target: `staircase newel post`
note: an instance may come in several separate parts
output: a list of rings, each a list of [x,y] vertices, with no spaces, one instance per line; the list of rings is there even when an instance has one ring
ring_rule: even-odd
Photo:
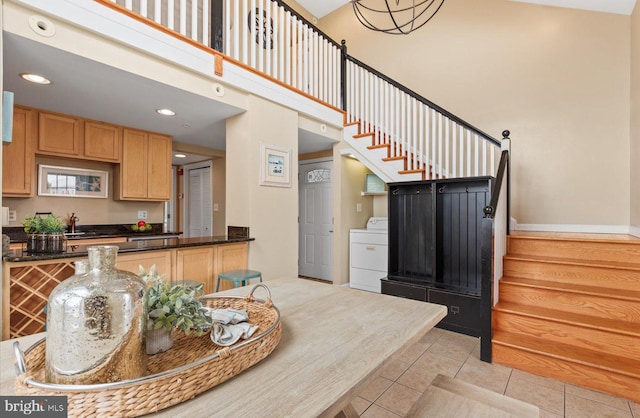
[[[507,166],[506,171],[507,178],[506,201],[506,232],[508,236],[510,232],[510,202],[511,178],[510,174],[511,164],[511,139],[509,138],[510,132],[509,130],[504,130],[502,133],[503,138],[501,144],[501,149],[508,152]]]
[[[341,106],[342,110],[347,110],[347,81],[346,83],[347,75],[347,51],[346,40],[342,39],[341,42],[341,78],[340,82],[341,96]]]
[[[211,48],[220,52],[224,53],[224,45],[223,38],[224,40],[223,29],[223,9],[224,11],[223,2],[225,0],[211,0],[210,6],[211,8],[211,35],[210,44]]]

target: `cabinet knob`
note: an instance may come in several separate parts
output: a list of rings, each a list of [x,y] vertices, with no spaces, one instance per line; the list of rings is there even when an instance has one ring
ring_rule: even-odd
[[[375,249],[375,247],[369,246],[367,246],[366,249],[368,251],[374,251]]]

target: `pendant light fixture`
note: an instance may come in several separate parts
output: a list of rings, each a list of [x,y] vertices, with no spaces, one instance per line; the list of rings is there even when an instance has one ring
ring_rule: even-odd
[[[389,34],[408,34],[420,28],[433,18],[443,5],[444,0],[351,0],[354,12],[358,20],[368,29]]]

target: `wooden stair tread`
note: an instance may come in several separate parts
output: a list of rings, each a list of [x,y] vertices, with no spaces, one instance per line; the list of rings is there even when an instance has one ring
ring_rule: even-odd
[[[515,334],[505,331],[494,331],[492,343],[515,348],[524,351],[545,355],[556,359],[579,364],[628,376],[633,378],[640,379],[640,361],[609,354],[603,354],[602,352],[551,341],[519,334]]]
[[[555,291],[606,297],[616,299],[635,301],[640,302],[640,291],[623,289],[607,288],[599,286],[592,286],[580,284],[532,279],[521,278],[505,276],[500,280],[500,284],[504,283]]]
[[[619,262],[611,261],[590,260],[563,258],[558,258],[534,255],[530,256],[517,254],[508,254],[503,257],[508,260],[512,260],[546,263],[553,264],[559,264],[583,266],[628,270],[636,270],[640,271],[640,263]]]
[[[575,325],[583,327],[633,336],[640,338],[640,324],[631,322],[592,316],[551,309],[537,306],[525,305],[513,303],[499,302],[493,309],[494,313],[502,312],[533,317],[549,321]]]
[[[372,150],[374,149],[389,148],[390,145],[388,144],[379,144],[375,145],[367,146],[367,149]]]
[[[559,236],[555,233],[548,233],[540,232],[539,235],[529,235],[524,231],[517,231],[514,233],[509,235],[509,239],[519,239],[528,240],[549,241],[580,242],[592,243],[627,244],[636,245],[640,246],[640,238],[637,238],[632,235],[629,235],[624,238],[619,238],[613,237],[613,234],[593,234],[603,236],[598,238],[594,237],[588,237],[587,234],[576,234],[580,236]]]
[[[363,138],[369,136],[373,136],[376,134],[373,132],[369,132],[365,133],[361,133],[354,135],[353,134],[353,138],[360,139],[358,138]]]

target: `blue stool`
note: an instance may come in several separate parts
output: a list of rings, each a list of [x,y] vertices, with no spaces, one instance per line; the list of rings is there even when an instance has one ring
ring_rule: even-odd
[[[239,282],[242,282],[242,286],[245,286],[246,282],[251,279],[259,278],[262,283],[262,277],[261,272],[257,271],[249,270],[235,270],[226,272],[219,273],[216,288],[216,292],[219,292],[220,280],[226,280],[234,282],[234,288],[237,288]]]

